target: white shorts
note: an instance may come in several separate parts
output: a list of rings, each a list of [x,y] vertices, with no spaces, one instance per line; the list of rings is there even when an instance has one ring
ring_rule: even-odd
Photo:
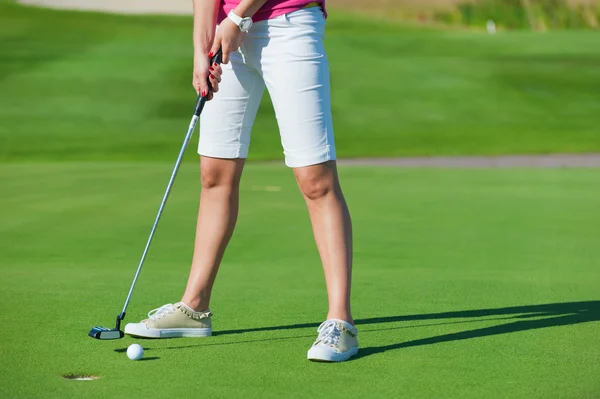
[[[198,151],[200,155],[218,158],[247,158],[250,141],[250,134],[265,87],[269,90],[279,127],[287,167],[301,167],[317,164],[336,159],[331,113],[329,64],[323,46],[325,19],[319,6],[303,9],[265,21],[256,22],[244,39],[241,49],[231,54],[229,64],[223,66],[222,82],[213,100],[206,104],[200,119],[200,137]]]

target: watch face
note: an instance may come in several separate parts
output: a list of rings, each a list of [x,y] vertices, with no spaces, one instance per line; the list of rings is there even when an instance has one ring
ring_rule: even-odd
[[[252,24],[252,20],[249,18],[244,18],[240,23],[239,27],[242,31],[246,32],[251,28]]]

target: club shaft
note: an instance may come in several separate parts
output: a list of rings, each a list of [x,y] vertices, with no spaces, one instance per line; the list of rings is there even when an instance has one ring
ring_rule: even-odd
[[[158,224],[172,187],[184,155],[186,149],[192,136],[200,114],[205,102],[204,98],[198,100],[198,103],[194,115],[191,120],[188,130],[181,148],[176,162],[161,203],[155,220],[141,258],[132,283],[121,313],[120,318],[122,319],[124,316],[132,295],[135,286],[149,249]]]

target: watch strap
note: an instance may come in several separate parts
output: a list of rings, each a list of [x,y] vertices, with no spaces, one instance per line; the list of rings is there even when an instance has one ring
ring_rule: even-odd
[[[231,10],[228,15],[229,20],[230,19],[239,27],[243,19],[243,18],[235,14],[236,13],[232,10]]]

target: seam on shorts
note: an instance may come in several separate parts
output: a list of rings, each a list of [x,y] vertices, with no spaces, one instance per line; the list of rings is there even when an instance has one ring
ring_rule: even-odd
[[[331,146],[329,142],[329,127],[328,125],[325,129],[326,136],[325,138],[325,142],[327,150],[327,157],[330,161],[331,159]],[[330,109],[328,113],[330,114],[329,117],[329,121],[332,125],[333,121],[332,122],[331,108],[331,99],[329,98],[329,105]],[[328,93],[328,95],[330,98],[330,93]],[[333,136],[333,131],[332,134]]]
[[[238,134],[238,142],[236,158],[240,158],[241,148],[241,137],[243,130],[245,122],[245,119],[247,111],[247,107],[250,101],[251,101],[251,97],[255,88],[257,81],[258,80],[254,79],[250,90],[249,91],[249,97],[245,104],[242,117],[242,121]],[[263,78],[261,77],[259,76],[259,78]],[[245,65],[249,66],[248,64]]]
[[[333,120],[331,98],[331,85],[330,78],[331,80],[329,69],[329,65],[327,65],[327,74],[328,74],[326,83],[327,83],[326,93],[328,97],[329,109],[328,108],[329,123],[333,126]],[[331,146],[329,142],[329,124],[325,127],[326,139],[325,143],[327,150],[327,158],[331,161]],[[323,59],[320,66],[323,68]],[[324,61],[327,62],[327,60]],[[332,134],[333,137],[333,131]]]

